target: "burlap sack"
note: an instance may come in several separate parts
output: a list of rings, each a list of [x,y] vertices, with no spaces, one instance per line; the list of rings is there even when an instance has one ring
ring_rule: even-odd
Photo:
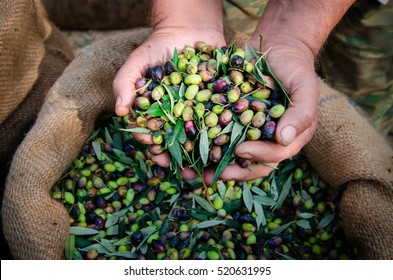
[[[87,29],[104,30],[119,29],[146,26],[149,20],[150,8],[151,0],[64,0],[42,0],[43,3],[48,13],[49,18],[62,30],[89,30]]]
[[[148,36],[150,29],[142,29],[102,41],[86,48],[79,55],[69,66],[51,89],[35,124],[17,151],[7,181],[3,212],[4,230],[15,258],[22,259],[62,259],[69,226],[67,212],[61,204],[51,199],[49,191],[79,152],[82,145],[94,128],[94,122],[98,115],[104,112],[114,112],[114,99],[111,87],[112,81],[117,71],[132,50]],[[323,91],[331,92],[334,96],[326,100],[322,97],[320,106],[322,123],[317,132],[315,141],[312,141],[308,147],[309,156],[320,157],[320,153],[343,153],[337,147],[353,149],[352,138],[360,138],[368,134],[375,134],[375,131],[340,94],[322,85]],[[325,164],[314,160],[315,167],[334,187],[350,182],[362,180],[364,172],[357,171],[369,168],[380,160],[369,156],[370,162],[351,162],[350,167],[338,161],[333,163],[337,166],[332,172],[341,172],[345,174],[347,169],[351,170],[347,177],[334,175],[341,179],[336,180],[323,171]],[[325,123],[331,123],[336,116],[347,114],[352,126],[356,123],[364,124],[361,131],[346,129],[339,130],[343,136],[334,138],[328,135],[332,132],[331,127],[326,127]],[[388,189],[392,186],[390,178],[376,171],[373,177],[367,178],[382,189]],[[375,137],[374,150],[382,150],[375,155],[391,158],[391,151],[385,146],[382,138]],[[227,31],[227,41],[242,46],[246,37]],[[324,111],[331,108],[325,104],[336,100],[348,105],[336,108],[343,111],[334,111],[333,115]],[[386,234],[379,230],[380,225],[369,220],[373,235],[384,240]],[[374,258],[385,257],[393,258],[393,253],[391,249],[384,256],[365,253],[364,257]],[[348,215],[347,224],[355,223],[361,213],[361,208],[353,219]],[[364,151],[368,149],[370,143],[362,141]],[[319,138],[331,140],[321,146]],[[392,203],[392,197],[384,197],[385,201]],[[374,197],[370,197],[369,201],[373,202]],[[355,134],[351,139],[350,133]],[[384,220],[389,224],[389,219]],[[332,165],[328,160],[327,164]]]
[[[358,257],[364,259],[393,259],[393,218],[391,214],[393,210],[393,150],[384,139],[373,127],[363,115],[347,97],[321,82],[321,94],[319,102],[319,119],[318,128],[311,141],[304,149],[308,158],[312,165],[317,171],[332,187],[345,189],[340,205],[342,217],[341,222],[349,238],[358,249],[359,253]]]
[[[52,85],[73,58],[73,54],[62,33],[47,20],[43,9],[39,1],[24,0],[10,1],[0,1],[0,52],[1,56],[0,65],[0,194],[0,208],[2,204],[5,180],[13,154],[27,132],[33,124],[44,101],[44,98]],[[10,258],[9,252],[1,226],[0,234],[1,252],[1,258]]]

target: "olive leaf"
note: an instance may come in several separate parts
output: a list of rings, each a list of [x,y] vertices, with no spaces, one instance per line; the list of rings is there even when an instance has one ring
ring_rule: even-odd
[[[141,127],[135,127],[133,128],[120,129],[120,130],[128,132],[136,133],[151,134],[153,133],[147,128]]]
[[[94,229],[87,228],[78,226],[71,226],[70,229],[69,234],[72,235],[92,235],[99,234],[99,231]]]
[[[193,195],[193,197],[198,204],[207,211],[211,213],[216,213],[216,211],[209,202],[202,197],[197,195]]]
[[[95,141],[93,141],[92,144],[93,149],[97,158],[100,159],[101,159],[101,143],[97,140]]]
[[[333,220],[336,216],[336,214],[334,213],[323,217],[317,226],[317,229],[322,229],[327,227]]]
[[[154,117],[160,117],[165,115],[165,114],[160,105],[158,102],[155,102],[145,111],[146,115]]]
[[[297,221],[292,221],[290,222],[285,224],[278,227],[274,229],[269,231],[268,234],[277,235],[284,231],[286,229],[291,225],[295,223]]]
[[[220,180],[221,181],[217,181],[217,189],[221,198],[224,200],[222,201],[225,201],[225,197],[226,187],[224,183]]]
[[[202,121],[201,133],[199,145],[199,150],[203,164],[206,166],[209,158],[209,150],[208,135],[205,123],[203,122]]]
[[[273,199],[267,196],[253,195],[253,200],[261,204],[261,205],[268,206],[272,206],[276,205],[276,201]]]
[[[249,213],[253,212],[252,211],[253,203],[254,203],[252,195],[249,187],[247,183],[248,182],[243,182],[243,200],[246,207]]]
[[[113,144],[113,140],[112,137],[109,132],[107,127],[106,126],[104,130],[105,132],[105,141],[110,144]]]
[[[174,158],[177,164],[182,168],[183,168],[182,151],[180,147],[180,145],[178,141],[174,141],[172,145],[168,146],[168,150],[173,158]]]
[[[273,211],[276,209],[281,207],[289,192],[292,186],[292,180],[293,174],[291,173],[282,187],[278,198],[276,203],[274,206]]]
[[[301,220],[296,221],[296,225],[297,225],[302,228],[307,229],[311,229],[311,226],[309,222],[310,221],[304,220],[303,219]]]
[[[65,256],[67,260],[71,260],[73,259],[74,251],[76,250],[75,245],[75,235],[73,234],[69,234],[67,237],[65,249]]]
[[[197,224],[193,225],[193,227],[196,227],[200,229],[205,228],[206,228],[222,224],[225,224],[225,221],[223,220],[209,220],[207,221],[201,222]]]

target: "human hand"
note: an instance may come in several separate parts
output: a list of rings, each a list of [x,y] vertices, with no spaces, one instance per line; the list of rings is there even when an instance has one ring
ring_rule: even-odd
[[[148,68],[157,65],[163,65],[166,61],[170,60],[174,49],[177,48],[180,54],[185,45],[193,45],[199,41],[204,41],[211,45],[218,47],[226,45],[223,34],[220,30],[204,28],[206,29],[195,28],[177,27],[175,28],[158,28],[154,30],[149,38],[139,47],[134,51],[131,54],[116,76],[113,85],[114,94],[116,99],[116,114],[120,116],[128,115],[130,106],[134,103],[136,95],[135,83],[140,77],[144,76]],[[152,160],[164,167],[168,167],[170,163],[167,153],[163,153],[152,157]],[[134,136],[139,142],[147,144],[153,144],[152,136],[148,134],[134,134]],[[184,176],[187,178],[195,176],[189,168],[185,168]]]
[[[229,165],[222,174],[221,178],[225,180],[252,180],[261,177],[265,177],[272,171],[272,167],[264,164],[274,165],[297,154],[311,139],[317,125],[317,105],[319,93],[319,83],[314,70],[314,57],[312,53],[304,44],[289,37],[278,36],[266,38],[263,43],[265,53],[271,46],[271,50],[267,54],[267,59],[272,70],[290,94],[290,98],[292,102],[288,107],[286,111],[279,121],[275,133],[276,142],[270,141],[247,141],[239,144],[235,151],[236,155],[242,158],[256,162],[252,169],[246,168],[242,168],[236,164]],[[260,39],[253,37],[250,42],[258,51],[259,43]]]

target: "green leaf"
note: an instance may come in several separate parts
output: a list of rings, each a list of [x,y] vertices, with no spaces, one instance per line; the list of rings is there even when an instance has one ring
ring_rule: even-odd
[[[170,99],[170,114],[173,115],[174,101],[175,103],[174,98],[171,90],[172,89],[167,86],[167,85],[162,83],[162,85],[165,89],[168,94],[168,95]]]
[[[216,211],[210,203],[202,197],[197,195],[193,195],[194,198],[197,203],[203,208],[207,211],[211,213],[216,213]]]
[[[204,165],[205,166],[206,166],[209,158],[209,150],[208,135],[205,123],[203,122],[202,121],[201,135],[199,145],[199,149],[202,161]]]
[[[209,220],[207,221],[201,222],[199,223],[194,225],[193,227],[196,227],[200,229],[205,228],[206,228],[222,224],[225,224],[225,221],[223,220]]]
[[[106,235],[108,236],[112,236],[120,234],[119,233],[119,226],[117,225],[113,225],[109,227],[108,227],[106,231]]]
[[[176,194],[171,196],[171,198],[169,202],[171,207],[175,202],[176,202],[180,195],[180,193],[178,193]]]
[[[234,200],[224,204],[223,209],[225,209],[227,213],[232,213],[232,212],[237,210],[243,205],[243,201],[241,199],[238,199]]]
[[[311,229],[311,226],[308,220],[298,220],[297,222],[296,220],[296,225],[305,229]]]
[[[251,44],[249,41],[245,43],[245,60],[249,61],[253,58],[257,58],[258,56],[258,55],[255,49]]]
[[[235,121],[232,120],[229,124],[225,126],[225,127],[219,134],[219,135],[228,133],[232,131],[233,129],[233,128]]]
[[[273,209],[273,211],[276,209],[281,207],[289,192],[292,186],[292,178],[293,174],[290,174],[283,186],[281,190],[276,204]]]
[[[107,127],[105,127],[105,141],[110,144],[113,144],[113,140],[109,132]]]
[[[146,83],[145,85],[140,88],[136,89],[136,92],[143,91],[141,90],[147,89],[152,82],[152,79],[149,79]]]
[[[104,246],[99,243],[94,243],[96,244],[93,244],[84,248],[80,249],[82,251],[87,252],[94,249],[97,250],[98,253],[101,254],[109,253],[108,249]]]
[[[174,141],[172,145],[168,146],[168,150],[173,158],[174,158],[178,165],[182,168],[183,168],[182,153],[182,149],[181,151],[180,145],[178,141]]]
[[[219,180],[221,181],[217,181],[217,188],[220,196],[223,200],[224,201],[225,201],[225,197],[226,187],[224,183],[222,182],[224,181]]]
[[[221,50],[216,50],[215,52],[217,64],[216,62],[216,71],[219,72],[219,67],[221,66],[222,62],[222,54]]]
[[[273,200],[277,201],[278,197],[277,183],[275,178],[273,178],[271,183],[270,184],[270,192],[272,196]]]
[[[253,203],[254,202],[253,199],[250,189],[247,183],[248,182],[243,182],[243,200],[246,207],[249,213],[253,212],[252,211]]]
[[[76,235],[90,235],[99,234],[99,231],[93,229],[82,227],[76,226],[72,226],[71,225],[69,234]]]
[[[117,158],[120,162],[127,164],[131,164],[133,161],[130,157],[126,156],[125,152],[124,151],[113,148],[112,151],[113,153]]]
[[[225,220],[225,225],[229,227],[230,228],[239,228],[241,227],[240,223],[232,219],[225,219],[224,222]]]
[[[98,241],[99,243],[107,249],[109,253],[113,253],[117,252],[116,248],[112,243],[112,241],[105,239],[100,240],[102,241]]]
[[[254,200],[254,205],[255,213],[257,214],[256,219],[257,228],[259,229],[261,225],[266,225],[266,218],[264,213],[263,208],[261,204],[255,201]]]
[[[254,186],[251,188],[251,192],[252,191],[258,195],[262,196],[266,196],[266,193],[261,189],[258,187]]]
[[[332,222],[336,215],[335,213],[328,215],[323,217],[317,226],[317,229],[321,229],[325,228]]]
[[[101,145],[99,141],[93,141],[92,143],[93,149],[95,153],[98,160],[100,160],[101,156]]]
[[[172,59],[173,64],[177,66],[179,58],[178,57],[178,51],[176,47],[174,50],[174,51]]]
[[[183,82],[180,84],[179,93],[179,97],[182,98],[184,97],[185,91],[185,84]]]
[[[224,155],[219,164],[216,170],[213,178],[213,182],[215,182],[219,177],[224,170],[231,161],[234,160],[234,150],[238,144],[239,143],[243,142],[246,136],[247,127],[245,127],[239,124],[235,123],[234,125],[234,129],[233,129],[231,138],[233,137],[232,136],[236,136],[235,140],[231,139],[231,144],[230,145],[227,151]],[[243,128],[245,128],[243,132],[243,135],[242,132]]]
[[[238,138],[238,136],[242,134],[244,127],[244,126],[236,122],[235,121],[232,129],[231,138],[230,147]]]
[[[176,121],[172,115],[172,114],[167,112],[164,108],[162,104],[158,101],[157,102],[160,106],[162,110],[169,120],[174,124],[176,124]]]
[[[295,223],[295,221],[292,221],[288,223],[278,227],[268,232],[268,234],[277,235],[284,231],[286,229],[291,225]]]
[[[87,142],[89,142],[97,138],[98,135],[100,131],[98,128],[97,130],[95,130],[87,140]]]
[[[136,133],[151,134],[151,132],[148,128],[140,127],[133,127],[135,128],[120,129],[120,130],[128,132]]]
[[[254,202],[255,201],[256,201],[261,204],[265,206],[274,206],[276,203],[276,201],[271,198],[267,196],[253,195]]]
[[[178,141],[179,136],[184,130],[184,121],[180,119],[176,121],[176,124],[174,128],[172,133],[171,133],[166,141],[167,141],[167,145],[170,146],[176,141]]]
[[[123,148],[123,144],[121,143],[123,143],[121,135],[121,133],[117,132],[113,134],[113,146],[115,149],[122,150]]]
[[[165,114],[160,105],[158,102],[154,102],[145,112],[146,114],[153,117],[160,117],[165,115]]]
[[[134,253],[128,252],[114,252],[112,253],[106,253],[105,256],[109,256],[107,257],[114,256],[121,257],[127,259],[134,259],[138,257],[138,256],[137,252],[132,252]]]
[[[67,260],[71,260],[73,259],[74,251],[76,250],[75,245],[75,235],[71,234],[69,234],[66,241],[65,252],[65,257]]]
[[[151,234],[152,234],[157,231],[157,230],[156,226],[152,225],[153,226],[144,227],[146,228],[141,229],[141,232],[144,238],[137,247],[137,250],[139,250],[147,240]]]
[[[309,219],[315,216],[313,213],[312,213],[302,212],[304,213],[300,213],[299,217],[303,219]]]
[[[83,260],[83,256],[81,254],[78,249],[74,248],[76,249],[73,251],[73,260]]]

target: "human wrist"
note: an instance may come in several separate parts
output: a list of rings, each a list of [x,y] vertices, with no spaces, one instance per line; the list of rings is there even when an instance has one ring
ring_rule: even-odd
[[[331,31],[355,0],[326,0],[322,1],[310,0],[299,1],[293,0],[270,0],[252,36],[254,39],[261,34],[269,46],[273,39],[275,44],[280,44],[279,38],[291,42],[281,42],[284,44],[293,43],[295,47],[301,47],[305,52],[308,48],[314,57],[316,57]]]
[[[174,1],[158,0],[153,1],[152,16],[152,24],[153,30],[173,29],[174,30],[186,29],[190,30],[194,29],[198,30],[205,29],[217,32],[223,33],[222,1],[214,0],[215,1],[209,0],[178,0]]]

